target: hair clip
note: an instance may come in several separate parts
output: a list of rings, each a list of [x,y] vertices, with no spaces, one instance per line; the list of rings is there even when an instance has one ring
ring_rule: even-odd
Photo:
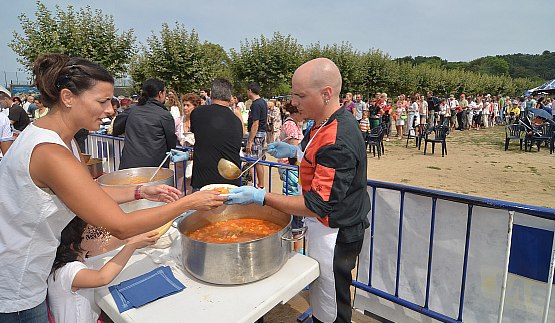
[[[71,78],[71,76],[67,74],[60,76],[57,81],[55,85],[58,89],[61,89]]]

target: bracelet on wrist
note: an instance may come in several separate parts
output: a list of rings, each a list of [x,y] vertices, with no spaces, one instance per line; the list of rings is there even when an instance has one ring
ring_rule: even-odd
[[[135,189],[134,194],[135,200],[140,200],[142,198],[141,195],[141,189],[143,185],[137,185]]]

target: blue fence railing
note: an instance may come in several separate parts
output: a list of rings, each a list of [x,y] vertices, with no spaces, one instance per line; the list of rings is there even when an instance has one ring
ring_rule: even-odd
[[[367,275],[362,280],[360,276],[352,284],[359,289],[442,322],[463,322],[463,313],[465,313],[465,300],[469,267],[469,256],[471,241],[476,229],[473,225],[474,209],[481,208],[480,216],[489,209],[493,215],[495,210],[507,210],[509,227],[505,229],[509,243],[512,239],[513,217],[515,213],[537,219],[528,222],[532,224],[540,219],[545,223],[553,225],[555,218],[555,209],[547,208],[445,192],[390,183],[368,180],[369,193],[373,202],[370,217],[370,226]],[[466,206],[466,223],[464,227],[464,233],[461,271],[459,289],[455,294],[459,294],[456,315],[449,315],[430,308],[430,300],[432,268],[434,257],[434,236],[438,229],[436,221],[437,203],[446,201]],[[430,220],[429,233],[418,231],[416,235],[428,237],[426,249],[427,260],[425,274],[420,276],[425,286],[423,299],[421,303],[407,300],[399,295],[400,277],[405,274],[401,268],[403,261],[404,232],[418,229],[404,225],[404,217],[407,212],[405,202],[407,194],[421,198],[431,198],[429,217],[422,217],[422,221]],[[374,287],[373,278],[376,274],[375,253],[375,240],[378,235],[383,239],[384,234],[376,226],[377,210],[387,209],[382,204],[384,200],[377,197],[378,192],[397,195],[399,203],[398,214],[391,212],[381,215],[398,224],[398,230],[395,234],[391,229],[389,237],[397,240],[396,255],[389,260],[395,261],[394,278],[394,286],[390,288],[393,292]],[[503,279],[499,288],[499,309],[495,309],[500,323],[503,316],[509,261],[517,262],[516,255],[511,255],[511,247],[508,243],[506,251],[506,264],[499,264],[499,268],[504,270]],[[543,307],[543,322],[547,322],[550,304],[553,275],[554,248],[550,248],[551,253],[544,253],[544,257],[550,257],[543,264],[548,266],[545,288],[545,303]],[[550,247],[555,244],[555,237],[554,232],[550,232],[553,241],[547,241]],[[474,241],[475,245],[481,241]]]

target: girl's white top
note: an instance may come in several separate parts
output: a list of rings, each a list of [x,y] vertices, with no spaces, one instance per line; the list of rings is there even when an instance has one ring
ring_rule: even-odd
[[[101,313],[101,309],[94,303],[94,288],[84,288],[73,291],[72,286],[73,281],[78,272],[83,269],[88,269],[86,265],[78,261],[74,261],[66,264],[48,277],[48,302],[50,310],[56,323],[96,323]]]
[[[45,301],[47,289],[47,278],[50,273],[60,239],[61,232],[75,215],[66,206],[51,190],[39,188],[35,185],[30,175],[29,166],[32,153],[37,144],[52,143],[68,148],[56,132],[29,124],[19,136],[0,163],[0,182],[2,186],[0,194],[0,313],[8,313],[32,308]],[[79,159],[77,146],[72,141],[72,153]]]

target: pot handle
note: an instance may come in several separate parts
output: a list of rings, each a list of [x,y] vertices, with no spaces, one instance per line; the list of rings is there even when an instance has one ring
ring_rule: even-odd
[[[295,242],[300,240],[304,238],[308,229],[306,226],[301,227],[303,228],[295,229],[291,228],[288,232],[290,231],[292,237],[294,233],[295,234],[299,234],[300,236],[295,238],[291,237],[291,238],[285,236],[286,232],[283,236],[282,234],[281,238],[282,240],[290,242]]]

